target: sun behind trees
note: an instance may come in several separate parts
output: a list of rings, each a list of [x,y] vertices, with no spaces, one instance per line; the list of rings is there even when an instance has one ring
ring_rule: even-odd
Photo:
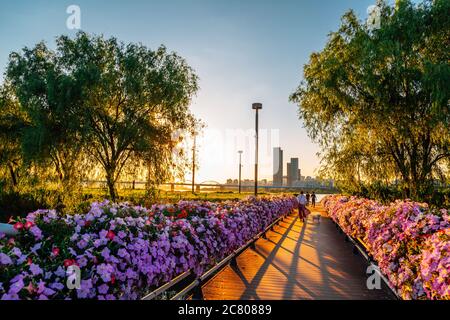
[[[184,154],[173,154],[174,146],[180,142],[183,136],[178,134],[176,139],[172,138],[177,131],[192,132],[196,122],[189,109],[191,99],[198,89],[197,77],[186,61],[175,53],[169,53],[163,46],[153,51],[140,44],[123,44],[114,38],[106,39],[101,36],[92,36],[80,31],[74,39],[63,36],[56,39],[56,50],[51,50],[43,42],[30,49],[25,47],[21,53],[11,53],[1,93],[0,106],[1,145],[2,153],[1,165],[6,168],[13,188],[19,183],[20,177],[31,175],[39,179],[56,178],[62,190],[61,197],[78,187],[82,178],[87,176],[94,167],[101,168],[112,200],[116,199],[115,185],[125,168],[142,168],[147,171],[147,182],[151,185],[162,182],[182,171],[186,163]]]
[[[310,136],[321,144],[324,164],[322,170],[332,175],[349,191],[358,192],[367,187],[373,190],[380,186],[388,189],[394,181],[399,181],[405,196],[421,199],[433,189],[433,184],[439,180],[448,184],[450,156],[450,114],[449,110],[450,88],[450,72],[448,47],[450,36],[450,2],[445,0],[425,1],[416,7],[409,1],[398,1],[395,8],[387,6],[381,2],[381,28],[372,31],[350,11],[343,16],[340,30],[332,33],[324,49],[311,55],[310,62],[304,68],[304,81],[290,99],[299,104],[299,114],[309,132]]]

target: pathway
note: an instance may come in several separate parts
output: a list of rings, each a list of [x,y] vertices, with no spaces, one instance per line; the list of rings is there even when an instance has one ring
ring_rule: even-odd
[[[295,215],[291,215],[278,225],[271,231],[267,233],[267,239],[259,239],[256,243],[254,249],[249,248],[240,255],[237,260],[237,267],[228,266],[203,286],[203,292],[205,299],[221,300],[256,299],[292,300],[307,299],[392,299],[393,295],[385,288],[378,290],[369,290],[366,286],[367,277],[365,273],[367,265],[362,257],[353,254],[351,244],[344,241],[344,236],[338,232],[333,223],[325,214],[322,207],[319,206],[315,209],[310,208],[313,214],[320,213],[322,217],[320,224],[313,223],[311,216],[306,223],[302,223]]]

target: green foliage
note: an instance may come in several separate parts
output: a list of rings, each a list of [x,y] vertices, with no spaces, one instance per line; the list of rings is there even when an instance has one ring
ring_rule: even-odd
[[[361,183],[356,185],[340,184],[341,191],[342,193],[376,200],[382,203],[387,204],[399,199],[406,199],[408,196],[405,191],[400,185],[392,184],[386,184],[381,181],[376,181],[369,184]],[[441,188],[430,186],[429,187],[420,191],[417,197],[422,201],[427,203],[433,207],[440,209],[441,208],[450,208],[450,188]]]
[[[386,186],[398,179],[407,196],[418,198],[437,179],[448,180],[450,157],[450,73],[448,44],[450,39],[450,2],[445,0],[425,1],[416,7],[409,1],[398,1],[396,9],[382,4],[381,29],[371,31],[350,11],[343,16],[340,30],[332,33],[324,49],[311,55],[310,61],[304,68],[304,81],[290,99],[299,104],[299,114],[312,138],[321,144],[323,161],[322,174],[332,176],[347,188],[357,190],[361,184],[368,185],[374,184],[373,188],[379,190],[378,182]]]
[[[52,164],[58,178],[63,188],[67,188],[77,176],[83,144],[85,142],[78,110],[80,98],[80,93],[74,84],[74,80],[61,63],[58,54],[48,49],[44,43],[39,43],[32,49],[24,48],[22,54],[16,53],[11,53],[6,75],[6,81],[13,95],[13,99],[17,102],[15,106],[27,121],[15,131],[20,143],[23,159],[26,164],[35,163],[45,166]]]
[[[450,188],[443,188],[441,189],[436,189],[431,192],[427,197],[426,201],[431,204],[437,207],[438,208],[446,208],[450,209]]]
[[[0,176],[6,176],[10,178],[8,183],[3,183],[2,188],[14,188],[19,184],[22,173],[21,168],[23,164],[21,154],[20,135],[21,130],[26,126],[26,121],[18,106],[18,102],[14,98],[10,86],[7,84],[0,88]]]
[[[43,209],[47,209],[51,207],[51,199],[53,195],[49,192],[45,192],[42,190],[38,190],[40,191],[34,193],[30,193],[10,191],[4,191],[0,192],[0,222],[7,222],[10,217],[20,216],[24,216],[28,213],[36,210],[41,208]]]

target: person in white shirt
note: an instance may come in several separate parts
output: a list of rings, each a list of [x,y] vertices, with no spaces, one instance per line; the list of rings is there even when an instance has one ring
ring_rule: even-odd
[[[307,201],[306,196],[305,196],[303,191],[301,191],[300,195],[298,195],[299,209],[299,217],[304,223],[306,216],[306,205]]]

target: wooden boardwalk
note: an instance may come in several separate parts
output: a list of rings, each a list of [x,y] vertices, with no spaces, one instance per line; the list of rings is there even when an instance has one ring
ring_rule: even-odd
[[[316,209],[311,209],[312,213],[322,213],[321,224],[313,223],[311,216],[304,224],[294,215],[288,217],[272,231],[267,233],[267,239],[258,239],[254,249],[249,248],[238,257],[236,267],[228,266],[203,286],[204,298],[212,300],[236,300],[271,299],[275,300],[322,299],[392,299],[393,295],[384,287],[380,290],[369,290],[366,286],[367,277],[365,273],[367,265],[362,257],[353,254],[351,244],[344,241],[344,236],[338,232],[331,220],[324,215],[323,210],[320,206]]]

